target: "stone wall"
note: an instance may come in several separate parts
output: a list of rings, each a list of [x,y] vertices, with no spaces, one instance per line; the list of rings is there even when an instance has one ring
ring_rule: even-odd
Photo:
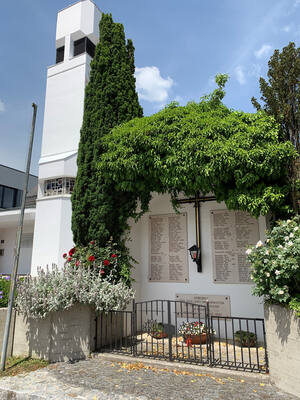
[[[5,327],[7,312],[7,308],[0,308],[0,349],[2,349],[3,340],[3,336]],[[8,357],[12,355],[12,344],[13,334],[15,323],[15,312],[13,311],[12,315],[10,331],[9,340],[7,351],[7,355]]]
[[[97,319],[97,330],[96,327],[96,314],[94,309],[89,305],[76,304],[68,310],[50,313],[46,318],[40,319],[25,318],[21,315],[13,311],[7,356],[27,356],[44,359],[53,362],[83,359],[90,355],[91,351],[102,350],[106,347],[116,347],[122,343],[129,342],[131,333],[131,319],[128,312],[128,318],[125,318],[122,312],[113,312],[100,314]],[[3,335],[7,311],[6,307],[0,310],[0,346],[2,346]]]
[[[300,397],[300,318],[296,317],[295,313],[287,308],[276,305],[265,305],[265,314],[266,334],[269,363],[270,376],[271,382],[281,389],[289,393]]]
[[[65,311],[53,312],[43,319],[27,319],[18,314],[16,315],[14,339],[13,344],[13,355],[18,356],[29,356],[48,360],[52,362],[74,360],[86,358],[95,348],[95,343],[94,339],[95,333],[95,313],[92,307],[86,305],[78,304]]]

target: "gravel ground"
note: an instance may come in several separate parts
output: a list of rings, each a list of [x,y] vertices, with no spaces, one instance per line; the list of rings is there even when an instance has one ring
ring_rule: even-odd
[[[197,399],[216,400],[296,400],[296,397],[281,392],[268,383],[268,377],[257,374],[240,374],[228,372],[224,374],[217,369],[201,368],[184,369],[179,364],[148,362],[144,360],[139,361],[128,358],[114,358],[108,359],[100,357],[70,364],[66,363],[59,363],[50,365],[46,368],[24,375],[0,379],[0,400],[17,399],[28,399],[32,400],[45,399],[87,399],[96,400],[100,399],[121,400],[192,400]]]

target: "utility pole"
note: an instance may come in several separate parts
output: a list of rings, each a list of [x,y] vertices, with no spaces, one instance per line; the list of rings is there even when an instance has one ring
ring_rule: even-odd
[[[27,155],[27,159],[24,184],[22,199],[21,209],[17,231],[15,252],[13,272],[12,271],[9,296],[7,313],[5,326],[3,340],[1,359],[1,370],[4,371],[5,370],[5,366],[7,351],[9,336],[14,299],[15,295],[16,281],[18,269],[21,243],[22,234],[23,230],[24,214],[25,210],[25,202],[28,189],[28,185],[30,168],[32,151],[37,109],[37,105],[34,103],[32,103],[33,111],[32,124],[31,129],[29,146]]]

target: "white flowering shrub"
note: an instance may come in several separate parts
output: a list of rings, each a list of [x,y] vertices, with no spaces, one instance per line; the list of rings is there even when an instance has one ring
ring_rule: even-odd
[[[79,266],[77,269],[66,265],[63,270],[58,270],[56,266],[51,270],[44,271],[40,269],[36,277],[26,277],[24,280],[17,283],[17,294],[15,304],[16,310],[28,317],[42,318],[51,312],[67,309],[77,303],[93,305],[97,311],[102,311],[106,312],[111,311],[124,310],[129,302],[134,298],[134,291],[126,285],[123,281],[117,282],[112,282],[103,278],[101,274],[93,269]]]
[[[260,296],[264,296],[265,300],[274,303],[286,304],[300,312],[300,217],[298,216],[290,220],[278,222],[276,227],[267,233],[267,238],[264,245],[260,240],[253,248],[249,248],[246,252],[251,265],[252,274],[251,276],[255,284],[253,294]]]

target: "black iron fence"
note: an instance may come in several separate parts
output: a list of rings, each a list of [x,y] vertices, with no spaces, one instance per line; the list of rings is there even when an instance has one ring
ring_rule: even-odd
[[[133,302],[131,311],[113,311],[106,314],[102,313],[97,317],[96,328],[96,350],[101,351],[111,351],[134,355],[161,359],[174,360],[216,367],[263,372],[268,372],[268,365],[266,347],[264,320],[257,318],[223,317],[210,315],[208,302],[205,306],[180,301],[158,300],[139,302]]]

